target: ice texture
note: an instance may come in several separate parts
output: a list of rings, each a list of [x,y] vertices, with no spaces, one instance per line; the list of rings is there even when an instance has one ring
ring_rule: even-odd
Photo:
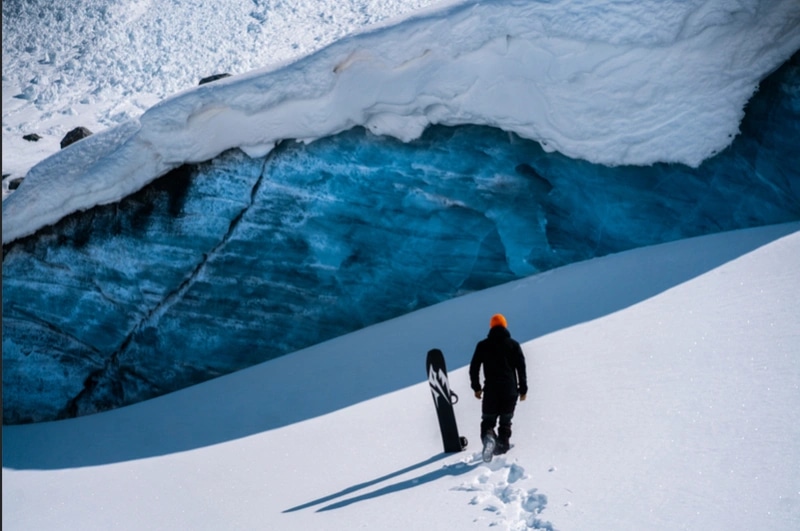
[[[184,166],[118,202],[70,215],[55,225],[3,246],[3,422],[13,424],[81,415],[130,404],[264,361],[450,298],[577,261],[641,246],[714,232],[800,219],[795,147],[800,144],[799,63],[797,55],[762,84],[731,147],[696,168],[678,164],[607,167],[544,151],[538,143],[486,126],[434,127],[408,144],[358,128],[308,144],[286,141],[264,157],[252,158],[234,149],[206,163]]]

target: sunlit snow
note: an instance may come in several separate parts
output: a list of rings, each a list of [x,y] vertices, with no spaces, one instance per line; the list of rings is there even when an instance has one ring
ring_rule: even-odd
[[[377,1],[251,1],[227,3],[83,0],[74,3],[3,1],[3,195],[4,287],[32,275],[31,263],[76,294],[73,323],[110,342],[81,312],[93,298],[111,306],[123,300],[121,286],[150,303],[136,327],[167,314],[143,266],[187,258],[129,247],[133,239],[95,245],[120,226],[85,234],[82,221],[60,233],[43,227],[100,204],[123,208],[143,197],[130,195],[183,162],[203,162],[233,147],[242,148],[200,165],[197,184],[251,231],[235,191],[250,199],[244,177],[267,178],[252,168],[315,161],[314,184],[288,186],[286,170],[269,184],[284,193],[266,196],[343,215],[327,185],[346,190],[353,204],[375,200],[362,190],[370,178],[393,170],[374,153],[408,153],[441,134],[493,143],[472,151],[491,160],[501,135],[515,154],[523,137],[581,161],[526,148],[525,166],[514,163],[507,173],[462,170],[493,203],[454,189],[442,164],[421,164],[419,153],[397,158],[407,178],[436,178],[447,194],[397,185],[400,211],[463,212],[497,239],[509,272],[526,278],[469,293],[155,399],[75,419],[3,427],[3,529],[561,529],[762,529],[793,531],[800,520],[800,230],[797,220],[798,171],[783,156],[797,129],[768,108],[728,161],[694,167],[732,143],[757,84],[800,48],[800,6],[795,0],[474,2]],[[495,312],[503,312],[527,356],[530,392],[514,418],[513,451],[487,465],[478,458],[479,401],[473,400],[464,366]],[[675,161],[694,186],[658,198],[662,182],[627,204],[602,203],[607,168],[585,162],[648,164],[648,181]],[[460,454],[444,454],[423,363],[429,348],[444,350],[452,387],[461,397],[455,415],[471,446]],[[347,259],[353,240],[338,223],[320,237],[299,222],[322,210],[272,212],[309,242],[315,271],[333,271]],[[584,250],[600,244],[613,254],[534,274],[538,265],[524,250],[585,234]],[[638,249],[611,229],[632,228],[643,203],[654,218],[688,220],[679,241]],[[562,220],[600,229],[591,233],[517,230],[542,203]],[[232,221],[198,201],[199,211],[161,221],[227,231]],[[49,289],[31,290],[43,302],[29,320],[52,334],[47,313],[63,318],[63,303],[48,304]],[[500,204],[515,184],[548,198],[530,209]],[[184,243],[203,257],[203,267],[231,255],[213,238],[209,253],[195,233]],[[324,174],[346,144],[371,164],[345,164],[335,176]],[[58,152],[59,138],[75,125],[89,125],[96,134]],[[429,160],[474,161],[457,149],[443,157],[436,142]],[[779,224],[688,239],[691,234],[747,226],[747,222]],[[774,89],[795,109],[792,76]],[[302,312],[285,311],[284,327],[301,330]],[[236,75],[192,89],[199,78],[222,71]],[[731,169],[755,177],[739,188],[726,180]],[[276,141],[319,141],[282,149],[283,158],[272,155]],[[496,264],[477,260],[474,271],[497,274]],[[236,292],[231,318],[250,302]],[[30,131],[45,135],[40,144],[20,140]],[[64,364],[38,368],[61,378]],[[21,188],[7,195],[10,179],[23,177]],[[75,235],[78,245],[53,243]],[[37,397],[50,391],[43,377]],[[386,298],[396,303],[414,290]],[[395,230],[415,223],[390,221]],[[19,351],[21,361],[39,353]]]
[[[314,140],[358,125],[405,140],[417,138],[428,124],[454,125],[468,123],[494,126],[540,142],[547,149],[604,164],[648,164],[661,161],[696,165],[725,147],[737,132],[744,106],[762,78],[800,48],[800,6],[794,0],[735,2],[624,2],[588,0],[581,2],[457,2],[341,39],[310,55],[187,90],[152,107],[141,115],[56,154],[30,171],[24,184],[3,205],[3,243],[29,234],[75,210],[119,200],[181,163],[205,161],[229,148],[240,147],[250,155],[265,155],[281,139]],[[47,200],[34,190],[40,187],[50,190]]]

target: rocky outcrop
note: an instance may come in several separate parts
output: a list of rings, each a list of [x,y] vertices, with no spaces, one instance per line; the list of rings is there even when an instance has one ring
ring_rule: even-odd
[[[198,85],[202,85],[208,83],[221,79],[228,77],[230,77],[230,74],[226,73],[221,73],[202,78],[199,82]]]
[[[88,128],[82,127],[77,127],[68,132],[61,141],[60,144],[61,150],[72,144],[93,134]]]

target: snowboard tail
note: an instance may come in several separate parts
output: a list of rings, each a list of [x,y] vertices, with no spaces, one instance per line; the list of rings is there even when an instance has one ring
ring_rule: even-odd
[[[466,448],[468,442],[466,438],[459,435],[453,406],[458,400],[458,396],[450,388],[444,357],[442,351],[438,349],[433,349],[427,352],[426,365],[428,378],[435,405],[445,453],[458,452]]]

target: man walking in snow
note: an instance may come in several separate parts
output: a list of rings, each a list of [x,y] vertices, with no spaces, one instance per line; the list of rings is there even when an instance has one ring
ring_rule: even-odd
[[[520,344],[512,338],[508,330],[505,317],[499,313],[491,316],[489,336],[477,343],[470,367],[470,381],[476,398],[483,399],[482,405],[481,438],[484,445],[484,459],[488,461],[492,455],[505,453],[510,448],[511,425],[517,399],[524,401],[528,392],[525,359]],[[483,367],[484,385],[480,386],[479,375],[481,367]],[[499,420],[499,430],[494,432]]]

